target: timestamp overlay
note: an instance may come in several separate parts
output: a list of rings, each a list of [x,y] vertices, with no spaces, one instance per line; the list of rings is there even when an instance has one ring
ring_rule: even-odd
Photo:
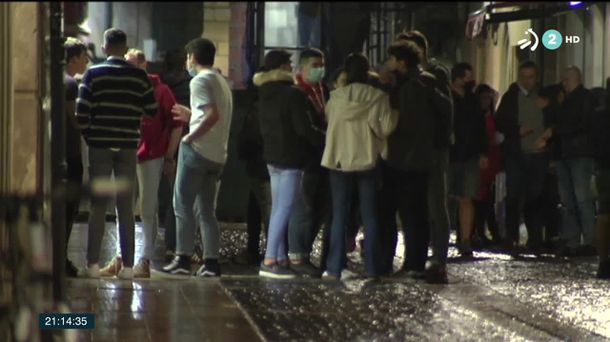
[[[95,314],[91,313],[41,313],[39,316],[39,329],[44,330],[81,329],[86,330],[95,329]]]

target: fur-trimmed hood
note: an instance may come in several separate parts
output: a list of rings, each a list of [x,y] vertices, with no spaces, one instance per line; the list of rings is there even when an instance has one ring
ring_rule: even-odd
[[[294,82],[294,78],[291,72],[284,70],[278,69],[274,69],[274,70],[263,72],[256,73],[253,78],[253,84],[259,87],[266,83],[270,82],[279,81],[283,81]]]

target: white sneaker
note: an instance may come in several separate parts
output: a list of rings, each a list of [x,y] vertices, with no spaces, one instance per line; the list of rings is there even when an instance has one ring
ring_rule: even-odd
[[[78,275],[78,277],[83,278],[100,278],[100,269],[99,264],[92,264],[94,265],[87,266],[79,270]]]
[[[357,273],[351,271],[347,269],[343,269],[341,273],[341,281],[344,281],[354,279],[358,277]]]
[[[124,267],[118,272],[117,277],[120,279],[130,280],[134,278],[133,268],[129,267]]]

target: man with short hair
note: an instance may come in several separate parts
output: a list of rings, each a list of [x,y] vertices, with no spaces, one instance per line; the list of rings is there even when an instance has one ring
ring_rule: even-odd
[[[148,74],[149,79],[153,85],[155,97],[159,105],[157,113],[154,117],[143,117],[140,127],[141,138],[138,147],[137,156],[138,160],[137,169],[138,186],[143,234],[143,254],[134,268],[134,278],[150,278],[150,262],[153,255],[155,238],[157,234],[158,224],[158,190],[162,173],[171,176],[175,171],[176,164],[174,156],[181,138],[183,122],[173,118],[172,109],[176,102],[172,93],[168,87],[161,82],[158,75]],[[125,55],[126,61],[145,71],[147,70],[147,62],[144,53],[137,49],[131,49]],[[120,270],[122,263],[120,256],[116,256],[108,265],[101,270],[101,276],[115,276]]]
[[[447,204],[447,176],[449,165],[449,149],[452,144],[453,106],[448,113],[438,112],[439,117],[435,118],[436,127],[435,134],[435,143],[431,167],[428,179],[428,217],[430,224],[430,242],[432,253],[430,266],[426,271],[426,280],[430,283],[448,283],[446,267],[450,233],[450,225]],[[422,51],[422,67],[427,71],[435,76],[437,82],[436,86],[453,104],[452,93],[450,88],[448,72],[447,68],[428,55],[428,42],[424,34],[416,30],[400,33],[396,39],[415,42]]]
[[[326,230],[330,227],[331,205],[328,171],[320,165],[324,148],[324,144],[320,146],[312,146],[310,153],[310,159],[305,168],[302,180],[302,191],[296,202],[289,222],[288,237],[289,256],[292,269],[302,276],[319,277],[321,273],[310,263],[310,255],[314,241],[323,222]],[[301,52],[296,77],[296,84],[306,95],[309,100],[307,111],[312,126],[322,133],[326,131],[325,107],[329,94],[322,82],[325,74],[325,60],[323,52],[314,48],[310,48]],[[322,262],[325,263],[327,248],[323,248]],[[328,237],[325,231],[324,237]]]
[[[497,112],[497,130],[504,136],[501,148],[503,154],[506,176],[506,247],[510,253],[516,255],[518,251],[520,218],[522,212],[528,235],[527,245],[533,253],[539,253],[542,236],[542,228],[544,224],[544,213],[540,210],[543,197],[543,186],[549,166],[550,157],[545,147],[539,144],[540,139],[546,135],[545,130],[543,113],[536,104],[538,88],[538,67],[533,61],[526,61],[520,65],[518,73],[518,81],[512,84],[502,97]]]
[[[391,275],[396,242],[395,214],[399,213],[406,239],[406,259],[402,269],[412,278],[425,278],[425,267],[428,249],[429,235],[427,192],[428,179],[432,163],[432,152],[435,146],[436,118],[448,114],[451,109],[450,100],[436,86],[437,80],[433,75],[423,71],[421,67],[422,53],[418,46],[410,41],[397,41],[390,46],[388,50],[390,57],[388,64],[390,70],[398,74],[397,83],[390,93],[391,106],[399,111],[398,124],[393,133],[389,136],[386,149],[382,155],[381,170],[383,177],[379,204],[380,214],[380,227],[386,231],[381,234],[383,256],[379,262],[381,274]],[[439,116],[438,112],[445,113]]]
[[[103,50],[108,56],[107,60],[89,69],[85,74],[79,89],[76,112],[78,122],[89,149],[89,175],[93,183],[109,181],[113,172],[117,182],[126,184],[126,190],[116,194],[116,205],[122,260],[122,267],[117,276],[122,279],[133,279],[134,249],[134,233],[133,189],[136,179],[136,150],[140,137],[140,122],[142,115],[155,116],[157,109],[157,104],[152,86],[145,72],[126,62],[124,56],[127,51],[127,36],[122,30],[112,28],[104,31],[104,43]],[[94,195],[91,199],[87,257],[87,266],[82,273],[83,277],[100,278],[99,258],[105,227],[105,214],[108,198]]]
[[[475,210],[474,205],[474,199],[477,195],[479,187],[480,169],[486,169],[488,162],[486,155],[488,146],[484,114],[473,92],[475,84],[471,65],[467,63],[458,63],[452,68],[451,85],[453,102],[454,122],[453,122],[455,142],[451,148],[448,186],[450,195],[458,201],[459,232],[458,247],[461,257],[471,257],[472,253],[471,239],[474,227]]]
[[[592,256],[596,254],[595,245],[595,205],[592,191],[590,186],[593,173],[594,164],[592,147],[590,143],[589,128],[591,118],[597,102],[593,94],[583,86],[581,70],[574,66],[569,66],[563,73],[561,83],[566,93],[566,97],[557,116],[556,124],[552,129],[552,134],[559,140],[560,158],[557,162],[557,173],[559,184],[559,192],[562,204],[562,214],[561,237],[565,246],[559,251],[561,255],[566,256],[575,255]],[[581,244],[581,234],[583,239]]]
[[[189,42],[185,47],[187,54],[187,68],[193,78],[190,83],[190,108],[180,105],[174,106],[174,114],[179,115],[183,121],[190,121],[190,131],[182,140],[179,149],[178,169],[176,179],[174,195],[174,207],[176,219],[177,236],[176,255],[172,262],[163,268],[164,272],[181,275],[190,275],[191,257],[194,251],[195,226],[194,204],[198,206],[204,251],[204,264],[195,274],[200,277],[219,277],[221,273],[219,262],[220,237],[219,226],[215,214],[220,178],[227,156],[227,148],[233,108],[232,92],[225,78],[213,69],[216,48],[210,40],[203,38],[198,38]]]
[[[89,60],[86,44],[75,38],[68,37],[64,45],[66,56],[66,65],[64,77],[64,85],[66,96],[66,146],[67,178],[68,184],[72,187],[76,188],[82,186],[83,168],[81,150],[81,135],[78,123],[74,114],[76,110],[76,99],[78,95],[78,85],[74,77],[77,73],[81,75],[85,73]],[[78,198],[71,198],[66,201],[66,248],[67,248],[73,224],[79,209],[80,199]],[[66,260],[66,271],[68,276],[76,277],[79,271],[68,258]],[[71,192],[71,196],[76,196],[78,191]]]

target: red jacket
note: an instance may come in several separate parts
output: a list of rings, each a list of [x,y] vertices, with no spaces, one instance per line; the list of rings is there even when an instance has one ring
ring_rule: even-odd
[[[480,176],[480,185],[478,197],[479,200],[486,200],[491,194],[491,185],[495,180],[496,175],[501,172],[503,167],[502,164],[500,146],[495,142],[496,124],[496,120],[492,113],[487,113],[485,117],[487,135],[489,143],[488,146],[488,151],[486,155],[489,161],[487,169],[481,171]]]
[[[138,146],[137,156],[139,162],[160,158],[164,156],[168,148],[171,132],[175,128],[179,128],[183,126],[182,122],[175,119],[171,112],[172,107],[176,104],[175,98],[168,86],[162,83],[158,75],[149,74],[149,79],[153,85],[155,98],[158,103],[158,109],[156,115],[152,117],[143,116],[141,121],[140,130],[141,137]]]

